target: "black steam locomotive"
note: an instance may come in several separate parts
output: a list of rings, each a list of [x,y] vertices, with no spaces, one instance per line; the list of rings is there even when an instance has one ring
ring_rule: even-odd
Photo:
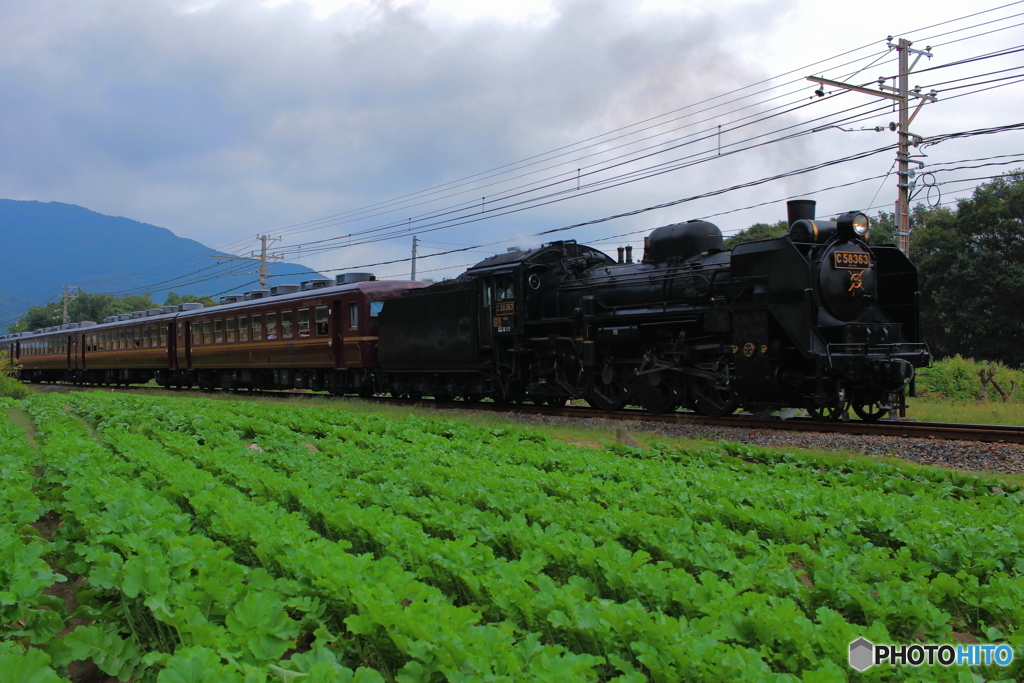
[[[763,415],[782,408],[804,408],[820,419],[839,419],[850,407],[861,419],[874,420],[903,406],[917,369],[929,363],[928,347],[919,340],[916,268],[893,246],[868,246],[868,217],[854,211],[831,221],[814,220],[814,201],[790,201],[788,236],[741,244],[726,252],[720,230],[709,222],[693,221],[660,227],[647,236],[642,261],[636,262],[620,248],[618,262],[596,249],[567,240],[526,251],[513,250],[482,261],[455,280],[409,291],[387,303],[379,318],[380,388],[393,394],[541,402],[559,406],[571,398],[583,398],[598,409],[617,410],[630,403],[656,413],[683,406],[711,416],[726,415],[741,407]]]

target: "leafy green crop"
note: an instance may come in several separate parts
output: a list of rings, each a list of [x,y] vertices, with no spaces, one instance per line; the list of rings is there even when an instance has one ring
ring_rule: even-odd
[[[91,660],[112,676],[161,681],[593,681],[696,681],[973,680],[1017,676],[1020,669],[877,667],[858,675],[846,665],[847,643],[862,635],[875,642],[952,641],[959,633],[1018,646],[1024,642],[1024,531],[1021,492],[935,471],[817,459],[727,443],[706,450],[577,448],[520,427],[494,429],[412,417],[400,420],[310,408],[88,392],[63,396],[37,395],[24,402],[41,433],[46,499],[30,498],[22,517],[31,520],[51,507],[65,520],[51,545],[40,545],[36,566],[59,564],[88,581],[78,614],[93,621],[47,643],[45,661],[24,648],[0,653],[51,674],[75,659]],[[36,600],[28,592],[17,599],[22,609]],[[25,448],[18,463],[33,462]]]

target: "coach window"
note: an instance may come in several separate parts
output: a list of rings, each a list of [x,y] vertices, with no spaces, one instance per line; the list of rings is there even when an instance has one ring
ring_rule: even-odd
[[[134,338],[133,341],[133,345],[135,349],[141,348],[142,336],[142,328],[135,328],[133,331]]]
[[[151,328],[144,328],[142,332],[142,348],[150,348],[151,344]]]
[[[226,331],[226,341],[230,343],[235,341],[235,318],[230,318],[225,321]]]
[[[310,335],[310,317],[308,308],[302,308],[298,310],[297,326],[298,328],[298,336],[301,338],[308,338]]]
[[[167,346],[167,328],[163,326],[159,328],[159,345],[162,349]]]
[[[358,303],[350,303],[349,307],[350,329],[358,329],[359,323],[358,307]]]
[[[257,314],[252,316],[252,338],[254,341],[258,341],[262,339],[262,333],[261,316]]]
[[[203,344],[208,345],[212,343],[211,326],[210,321],[205,321],[202,323],[203,331]]]
[[[293,337],[292,326],[292,322],[293,312],[289,310],[281,311],[281,336],[285,339],[289,339]]]
[[[184,335],[184,323],[181,321],[177,321],[177,338],[182,339]]]
[[[214,321],[214,343],[223,343],[224,338],[223,335],[223,322],[220,318]]]
[[[240,316],[238,319],[238,340],[241,342],[248,341],[248,318],[245,316]]]
[[[201,325],[197,322],[192,324],[191,325],[192,346],[197,346],[201,344]]]
[[[276,312],[268,312],[266,315],[266,340],[275,340],[277,337],[277,331]]]
[[[127,335],[127,331],[122,330],[116,333],[117,337],[117,349],[122,350],[126,349]]]
[[[328,311],[328,307],[324,306],[315,308],[315,327],[317,336],[326,336],[329,334]]]

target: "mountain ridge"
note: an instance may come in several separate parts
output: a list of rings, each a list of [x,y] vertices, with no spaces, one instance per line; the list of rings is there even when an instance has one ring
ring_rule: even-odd
[[[124,217],[101,214],[77,205],[50,201],[0,199],[0,242],[7,257],[0,271],[0,334],[30,307],[54,300],[63,285],[80,285],[84,291],[117,293],[129,289],[136,293],[150,293],[154,300],[162,301],[170,291],[205,296],[257,288],[257,275],[243,274],[210,278],[209,256],[231,256],[210,248],[195,240],[178,236],[168,229]],[[269,276],[298,273],[288,280],[296,282],[322,276],[311,269],[295,263],[276,263],[269,266]]]

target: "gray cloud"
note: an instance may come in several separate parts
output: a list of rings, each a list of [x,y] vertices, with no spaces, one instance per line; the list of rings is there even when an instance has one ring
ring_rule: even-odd
[[[182,3],[99,0],[42,2],[4,4],[0,10],[0,84],[6,105],[0,109],[0,197],[66,201],[160,225],[214,247],[246,236],[381,201],[535,154],[721,93],[765,77],[762,67],[737,58],[728,45],[746,32],[766,32],[786,15],[787,5],[755,1],[730,15],[636,14],[625,3],[602,0],[565,0],[556,5],[557,17],[544,26],[482,20],[456,26],[430,24],[416,7],[354,7],[318,21],[300,2],[269,9],[249,0],[225,0],[191,12]],[[527,214],[435,235],[435,239],[469,243],[551,227],[660,201],[733,182],[746,171],[763,175],[765,163],[785,169],[807,153],[800,144],[769,152]],[[408,239],[391,246],[368,247],[307,262],[323,269],[335,262],[362,263],[407,253]],[[622,225],[662,224],[690,210],[684,209]],[[350,230],[340,227],[307,235],[319,239]],[[457,255],[449,263],[473,260]]]

